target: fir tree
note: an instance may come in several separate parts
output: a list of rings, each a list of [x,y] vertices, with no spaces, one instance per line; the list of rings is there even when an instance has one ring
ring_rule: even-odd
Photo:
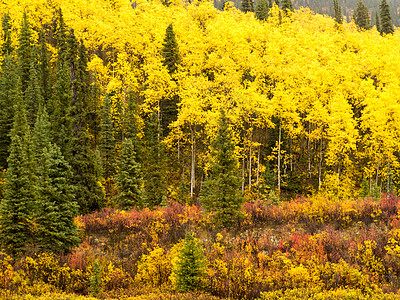
[[[56,45],[58,56],[57,54],[57,59],[58,65],[62,65],[66,62],[67,46],[67,29],[64,20],[61,8],[59,8],[57,16],[56,35]]]
[[[41,105],[38,112],[33,132],[32,140],[33,148],[33,152],[35,156],[38,166],[43,161],[42,159],[43,149],[49,146],[52,141],[51,136],[51,123],[49,122],[49,118],[46,109],[44,105]]]
[[[382,0],[381,4],[380,5],[380,30],[381,28],[380,32],[382,35],[385,34],[393,34],[394,30],[393,25],[391,20],[390,9],[389,5],[387,4],[386,0]]]
[[[18,38],[18,47],[17,51],[18,57],[19,69],[22,87],[22,92],[24,96],[30,80],[30,74],[32,58],[32,47],[33,41],[31,25],[30,25],[26,11],[24,11],[23,16],[21,27]]]
[[[131,139],[124,139],[122,146],[121,155],[118,162],[118,172],[115,179],[117,186],[118,193],[117,196],[117,203],[119,208],[127,210],[131,209],[135,207],[139,207],[139,208],[143,206],[143,192],[142,190],[143,182],[140,164],[137,161],[133,143]]]
[[[42,29],[39,34],[39,41],[38,39],[39,47],[39,62],[38,66],[39,74],[39,80],[43,98],[47,106],[51,98],[52,90],[52,86],[53,80],[52,75],[50,71],[50,54],[47,45],[43,28]]]
[[[102,117],[100,127],[101,127],[100,146],[100,151],[102,159],[103,169],[103,177],[107,179],[113,176],[114,172],[115,160],[115,147],[114,128],[111,113],[111,98],[107,95],[104,100],[104,104],[102,113]]]
[[[72,96],[70,114],[72,135],[69,142],[67,158],[74,173],[73,180],[76,192],[75,196],[80,208],[81,212],[85,213],[97,210],[104,206],[104,197],[102,188],[99,184],[100,170],[96,153],[92,147],[87,120],[87,109],[90,96],[89,92],[90,78],[87,66],[87,56],[86,49],[82,43],[78,49],[78,58],[76,59],[73,52],[76,47],[76,40],[71,30],[68,39],[68,43],[69,51],[67,57],[67,61],[69,62],[72,86]]]
[[[253,1],[251,0],[242,0],[241,4],[242,10],[244,13],[249,12],[254,12],[254,8]]]
[[[255,14],[256,18],[262,21],[263,21],[267,20],[269,11],[269,5],[267,2],[267,0],[259,0],[256,5],[255,12]]]
[[[201,247],[191,234],[187,233],[185,237],[183,245],[178,254],[178,258],[174,272],[173,270],[176,281],[177,289],[181,292],[186,292],[191,291],[198,290],[202,288],[203,281],[206,275],[205,269],[206,265],[206,261]]]
[[[7,169],[7,159],[9,155],[9,146],[11,142],[10,132],[13,125],[14,115],[14,104],[16,104],[16,98],[18,95],[17,91],[19,87],[18,86],[18,82],[19,78],[17,72],[17,66],[15,62],[11,56],[6,55],[2,64],[1,74],[0,79],[0,169]]]
[[[164,40],[162,52],[163,60],[163,65],[166,66],[169,73],[172,77],[174,75],[181,60],[178,45],[172,23],[166,28],[166,34]],[[169,132],[169,124],[173,122],[177,119],[178,112],[178,108],[179,96],[174,94],[169,97],[164,97],[161,101],[160,105],[161,117],[161,124],[162,132],[166,137]]]
[[[161,51],[163,58],[163,65],[167,67],[169,74],[173,74],[177,71],[177,66],[179,65],[181,60],[179,52],[178,44],[176,40],[176,36],[173,27],[172,22],[167,28],[163,44],[162,53]]]
[[[146,158],[144,168],[144,187],[146,206],[153,207],[161,204],[165,200],[166,194],[164,162],[164,151],[163,146],[160,142],[160,128],[156,111],[153,111],[145,125],[146,153]]]
[[[341,8],[338,3],[338,0],[335,0],[333,1],[334,5],[334,18],[336,26],[340,26],[338,25],[343,24],[343,19],[341,11]]]
[[[293,5],[291,1],[292,0],[283,0],[282,5],[282,9],[286,14],[287,12],[288,11],[293,11]]]
[[[136,160],[138,163],[142,163],[142,158],[141,151],[142,149],[140,140],[138,136],[139,132],[138,128],[139,124],[138,120],[139,120],[138,112],[139,108],[135,98],[132,92],[128,92],[128,103],[127,107],[125,111],[124,124],[124,137],[131,140],[133,144],[134,150],[136,154]]]
[[[33,242],[33,214],[32,214],[37,197],[36,190],[36,177],[34,171],[34,161],[32,153],[32,149],[30,131],[26,118],[26,111],[22,99],[21,91],[17,89],[17,97],[13,127],[11,131],[11,135],[10,154],[8,160],[8,167],[6,175],[4,188],[5,192],[4,198],[0,205],[0,240],[4,248],[13,255],[17,255],[21,254],[25,251],[27,246]]]
[[[356,25],[361,29],[369,30],[371,28],[370,21],[369,13],[368,9],[362,1],[363,0],[359,0],[357,7],[353,15],[353,19],[354,19]]]
[[[240,210],[244,200],[240,193],[241,180],[238,174],[238,162],[234,152],[235,146],[232,140],[227,118],[224,110],[222,110],[219,122],[219,126],[216,139],[211,143],[211,157],[210,166],[202,194],[201,200],[206,210],[215,213],[215,220],[217,223],[227,227],[231,226],[241,215]]]
[[[69,73],[65,64],[59,66],[57,73],[57,82],[54,88],[55,89],[53,98],[51,100],[51,104],[49,110],[49,114],[52,126],[52,129],[55,143],[59,146],[64,156],[67,154],[67,146],[71,138],[71,118],[70,114],[71,106],[71,96],[72,94],[71,89],[70,78]]]
[[[13,49],[11,37],[11,32],[12,28],[11,23],[11,18],[8,12],[3,15],[2,20],[3,40],[2,49],[1,49],[3,57],[7,56],[12,54],[14,49]]]
[[[379,16],[377,10],[376,12],[376,18],[375,16],[376,22],[376,28],[378,32],[381,32],[381,29]]]
[[[44,104],[38,76],[37,66],[32,57],[30,68],[30,73],[28,85],[25,94],[25,101],[27,108],[27,116],[28,124],[33,127],[36,119],[36,115],[39,107]]]
[[[72,173],[68,164],[62,155],[60,150],[56,145],[50,144],[43,150],[42,160],[44,161],[40,164],[40,174],[38,186],[39,199],[37,203],[37,209],[36,217],[37,229],[36,233],[37,237],[36,242],[42,251],[51,251],[57,253],[69,253],[73,247],[79,244],[78,230],[74,221],[74,217],[78,212],[78,207],[76,202],[72,193],[73,187],[70,182]]]

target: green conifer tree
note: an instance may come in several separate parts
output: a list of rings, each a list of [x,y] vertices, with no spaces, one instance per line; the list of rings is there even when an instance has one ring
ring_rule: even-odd
[[[376,28],[378,32],[381,32],[381,29],[379,16],[377,10],[376,12],[376,17],[375,15],[376,24]]]
[[[245,13],[250,12],[254,12],[254,5],[252,0],[242,0],[241,3],[242,11]]]
[[[157,112],[153,111],[145,125],[146,154],[146,158],[144,162],[144,186],[146,206],[151,207],[159,205],[165,200],[166,196],[165,174],[164,165],[164,148],[160,141],[160,125],[159,127]]]
[[[382,0],[380,6],[380,25],[381,29],[380,33],[383,35],[384,34],[393,34],[394,30],[391,18],[390,12],[390,8],[386,0]]]
[[[37,198],[35,168],[32,152],[32,148],[30,132],[26,117],[26,111],[22,99],[22,95],[19,87],[17,94],[13,127],[11,131],[11,135],[10,154],[8,160],[8,167],[6,175],[4,188],[5,192],[4,198],[0,205],[0,240],[2,245],[7,251],[13,255],[18,255],[23,253],[28,245],[33,243],[33,213]]]
[[[30,73],[29,80],[25,94],[25,101],[27,109],[27,117],[28,123],[32,128],[34,125],[36,120],[36,116],[39,106],[43,105],[44,101],[42,96],[42,92],[39,81],[37,66],[32,56],[30,68]]]
[[[47,147],[52,142],[51,133],[51,125],[45,106],[41,105],[39,108],[36,120],[34,127],[32,139],[33,148],[33,152],[35,156],[37,164],[39,167],[43,160],[42,159],[43,149]]]
[[[127,107],[125,111],[124,124],[124,137],[131,140],[133,144],[134,150],[136,154],[136,160],[138,163],[142,163],[142,155],[141,153],[142,149],[141,142],[139,138],[139,112],[138,114],[139,108],[137,102],[132,92],[128,92],[128,102]]]
[[[282,3],[282,9],[286,14],[287,12],[288,11],[292,11],[294,10],[293,5],[291,0],[283,0]]]
[[[72,97],[70,113],[72,133],[68,146],[68,152],[66,156],[74,173],[73,180],[73,184],[75,185],[76,199],[80,207],[81,212],[85,213],[97,210],[104,206],[104,196],[102,188],[99,184],[101,167],[99,167],[97,154],[93,148],[89,133],[87,113],[88,103],[91,96],[89,92],[90,78],[87,66],[87,53],[83,43],[77,47],[76,40],[72,31],[69,31],[68,43],[69,51],[67,57],[69,63],[72,86]],[[74,52],[76,48],[78,49],[78,57],[74,58]]]
[[[1,74],[0,79],[0,169],[7,169],[7,159],[9,155],[9,148],[11,141],[10,132],[13,125],[14,119],[14,104],[16,104],[16,96],[18,96],[17,89],[18,91],[18,83],[19,77],[17,73],[17,66],[15,61],[10,55],[6,55],[2,64]]]
[[[36,236],[36,243],[42,251],[50,251],[61,254],[70,252],[73,247],[79,244],[78,230],[74,221],[74,217],[78,212],[78,206],[72,193],[73,187],[70,182],[72,175],[70,167],[62,155],[59,147],[53,144],[48,144],[48,146],[42,150],[42,163],[40,164],[38,188],[39,199],[37,202],[37,209],[35,221],[37,225]]]
[[[18,38],[18,47],[17,52],[18,56],[19,70],[21,80],[22,88],[22,92],[25,98],[25,92],[28,86],[30,79],[30,74],[32,58],[33,33],[28,18],[26,11],[24,11],[20,30]]]
[[[57,52],[57,61],[58,65],[62,65],[66,62],[67,48],[67,29],[64,20],[61,8],[59,8],[57,16],[56,33],[55,32],[57,46],[56,44]]]
[[[269,11],[269,5],[267,1],[268,0],[259,0],[256,5],[255,11],[255,15],[257,19],[263,21],[267,20]]]
[[[176,279],[176,283],[178,291],[183,292],[193,291],[202,289],[205,276],[206,276],[206,262],[204,254],[202,248],[194,238],[192,234],[186,233],[183,245],[179,252],[177,261],[176,266],[173,271],[174,275]]]
[[[343,19],[342,15],[341,8],[338,3],[338,0],[333,0],[334,6],[334,17],[335,23],[337,27],[342,24],[343,24]]]
[[[49,106],[49,114],[52,126],[52,130],[54,138],[55,143],[59,146],[64,156],[66,156],[67,152],[67,147],[72,135],[71,131],[72,129],[70,112],[71,108],[71,97],[72,93],[71,89],[70,78],[68,70],[66,64],[61,64],[57,71],[57,81],[54,87],[55,90]]]
[[[181,58],[179,53],[179,49],[172,23],[167,27],[162,50],[163,64],[167,69],[173,80],[174,80],[173,76],[177,70],[177,68],[181,61]],[[161,123],[162,132],[166,137],[169,132],[169,124],[173,122],[177,119],[178,111],[178,103],[180,100],[178,94],[174,94],[169,97],[165,97],[160,101]]]
[[[134,149],[134,145],[131,139],[124,139],[122,146],[121,154],[118,163],[118,172],[115,179],[117,186],[118,193],[117,196],[117,203],[119,208],[127,210],[137,207],[141,208],[143,205],[143,182],[140,164],[136,161],[136,154]]]
[[[46,41],[45,33],[43,27],[39,34],[39,38],[38,42],[39,46],[39,61],[38,65],[39,75],[39,81],[42,93],[43,99],[47,106],[51,98],[52,92],[53,81],[52,74],[50,71],[50,53]]]
[[[12,45],[11,33],[12,29],[11,20],[10,14],[8,12],[3,15],[2,20],[3,40],[3,44],[1,50],[3,57],[7,55],[11,55],[12,54],[14,49]]]
[[[232,140],[231,133],[226,115],[224,110],[222,110],[216,139],[211,143],[211,155],[210,166],[202,192],[201,201],[208,212],[215,212],[215,221],[220,224],[226,227],[233,225],[241,215],[240,210],[244,200],[240,193],[241,180],[239,174],[237,157],[234,152],[235,146]]]
[[[358,0],[360,1],[357,3],[357,7],[354,12],[353,17],[354,20],[356,25],[361,29],[369,30],[371,28],[371,24],[369,14],[368,8],[365,5],[362,0]]]

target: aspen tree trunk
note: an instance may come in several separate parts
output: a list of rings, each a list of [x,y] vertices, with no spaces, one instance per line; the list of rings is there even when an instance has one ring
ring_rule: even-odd
[[[256,177],[257,175],[256,180],[256,184],[258,187],[259,181],[259,175],[260,159],[260,144],[258,148],[257,161],[257,171],[256,175],[257,173]]]
[[[310,146],[311,148],[310,143],[310,133],[311,131],[310,126],[310,122],[308,125],[308,137],[307,141],[308,157],[308,172],[310,181],[311,183],[311,155]]]
[[[243,154],[242,169],[242,195],[244,194],[245,180],[244,181],[245,169],[245,154]]]
[[[278,193],[280,193],[281,185],[281,121],[280,121],[279,125],[279,129],[278,146],[278,166],[277,183]]]
[[[252,130],[251,132],[250,139],[249,152],[248,169],[249,174],[248,178],[249,184],[249,190],[251,190],[252,171]]]
[[[323,155],[322,151],[323,147],[323,137],[321,137],[320,155],[319,165],[318,176],[318,190],[322,189],[321,188],[321,187],[322,181],[321,183],[322,177],[322,167]]]
[[[376,174],[375,185],[378,186],[378,179],[379,167],[380,163],[379,159],[377,163]]]
[[[190,126],[191,132],[191,155],[192,153],[191,161],[192,159],[191,166],[191,182],[190,191],[191,199],[193,199],[194,192],[195,186],[195,146],[195,141],[194,134],[192,126]]]

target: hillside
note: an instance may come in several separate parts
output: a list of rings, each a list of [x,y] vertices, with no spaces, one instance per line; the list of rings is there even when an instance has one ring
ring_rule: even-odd
[[[150,299],[214,299],[294,299],[299,298],[332,299],[397,299],[400,272],[398,218],[400,179],[400,80],[399,31],[386,35],[372,30],[361,30],[353,23],[338,24],[331,18],[304,8],[294,11],[271,7],[267,20],[258,20],[252,12],[244,13],[228,2],[223,12],[207,1],[136,1],[115,0],[13,1],[1,2],[0,90],[0,297],[12,299],[84,297]]]

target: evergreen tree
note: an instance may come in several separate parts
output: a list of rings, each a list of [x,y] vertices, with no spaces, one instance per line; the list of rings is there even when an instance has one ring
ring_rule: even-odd
[[[39,41],[38,39],[40,55],[39,56],[39,62],[38,66],[39,72],[39,80],[43,98],[43,99],[47,106],[51,98],[52,90],[52,86],[53,80],[52,75],[50,71],[50,54],[47,45],[43,28],[42,29],[39,34]]]
[[[144,168],[144,187],[146,206],[153,207],[161,204],[165,200],[166,196],[165,174],[164,167],[164,151],[163,146],[160,142],[160,128],[156,111],[153,111],[145,125],[146,157]]]
[[[379,16],[377,10],[376,13],[376,28],[378,32],[381,32],[381,29]]]
[[[181,60],[178,45],[172,23],[166,28],[166,34],[164,40],[162,52],[163,60],[163,65],[167,67],[169,73],[172,77],[174,75]],[[160,104],[161,118],[161,124],[162,132],[166,137],[169,132],[169,124],[173,122],[177,119],[178,111],[178,107],[177,105],[180,99],[178,95],[174,94],[169,97],[165,97],[161,100]]]
[[[7,159],[9,155],[9,146],[11,142],[10,132],[13,125],[14,115],[14,104],[16,104],[16,98],[18,95],[17,91],[19,87],[18,86],[18,82],[19,78],[17,72],[17,66],[14,60],[10,55],[6,55],[2,64],[1,74],[0,79],[0,169],[7,169]]]
[[[370,21],[369,13],[368,9],[362,1],[363,0],[359,0],[357,7],[353,15],[353,20],[354,18],[355,23],[359,28],[363,29],[368,30],[371,28]]]
[[[81,212],[85,213],[97,210],[104,206],[104,197],[102,188],[99,184],[100,170],[96,153],[92,147],[87,120],[87,109],[90,96],[89,92],[90,78],[87,66],[87,54],[83,42],[78,48],[74,34],[71,30],[68,36],[68,51],[67,58],[70,68],[70,73],[72,85],[72,97],[70,113],[72,133],[68,146],[68,152],[67,157],[72,169],[74,173],[73,180],[76,192],[75,196],[80,208]],[[77,47],[78,49],[78,58],[74,58],[74,52]]]
[[[393,34],[394,30],[393,25],[391,20],[390,9],[389,5],[387,4],[386,0],[382,0],[381,4],[380,5],[380,25],[381,29],[380,33],[383,35],[384,34]]]
[[[34,158],[33,160],[30,132],[26,117],[26,111],[22,99],[21,93],[19,88],[17,95],[13,127],[11,131],[11,135],[10,154],[8,160],[8,167],[6,175],[4,188],[5,192],[4,198],[0,205],[0,240],[4,248],[13,255],[21,254],[25,251],[27,246],[33,242],[33,214],[32,214],[37,197],[36,190],[36,177],[34,171]]]
[[[42,159],[43,149],[49,146],[52,141],[51,136],[51,123],[49,122],[49,118],[46,109],[44,105],[41,105],[38,112],[33,132],[32,140],[33,148],[33,152],[35,156],[38,166],[43,161]]]
[[[187,233],[185,237],[183,245],[178,254],[178,258],[175,269],[173,271],[176,278],[177,289],[181,292],[186,292],[191,291],[198,290],[202,288],[203,281],[206,275],[206,261],[201,247],[191,234]]]
[[[283,0],[282,5],[282,10],[286,13],[288,11],[292,11],[294,10],[293,5],[291,1],[292,0]]]
[[[66,156],[67,152],[67,146],[71,138],[71,118],[70,114],[71,106],[71,96],[72,94],[71,89],[70,78],[69,73],[65,64],[61,64],[58,69],[57,74],[57,82],[54,88],[54,96],[51,100],[51,104],[49,110],[50,119],[51,121],[53,134],[55,143],[59,146],[64,156]]]
[[[44,104],[38,76],[37,65],[32,57],[30,68],[30,73],[29,80],[25,94],[25,101],[27,108],[27,116],[28,124],[33,127],[36,119],[36,115],[39,107]]]
[[[22,87],[22,92],[24,96],[30,80],[30,75],[32,56],[32,48],[33,42],[32,31],[30,23],[29,23],[26,11],[24,11],[23,16],[21,27],[18,38],[18,47],[17,51],[18,57],[19,69]]]
[[[100,151],[102,159],[103,169],[103,177],[107,179],[113,176],[114,172],[115,160],[115,147],[114,128],[111,113],[111,98],[107,95],[104,100],[104,104],[102,113],[102,117],[100,127],[101,125],[100,147]]]
[[[13,49],[11,37],[11,32],[12,28],[11,23],[11,18],[8,12],[3,15],[2,20],[3,39],[3,43],[1,51],[3,56],[4,57],[12,54],[14,49]]]
[[[334,18],[336,26],[340,26],[338,25],[343,24],[343,19],[342,15],[341,8],[338,3],[338,0],[333,0],[334,4]]]
[[[140,140],[138,136],[139,132],[138,127],[139,127],[138,118],[139,120],[138,112],[139,108],[135,98],[132,92],[128,92],[128,102],[127,107],[125,111],[124,124],[124,137],[131,140],[133,144],[134,150],[136,154],[136,160],[138,163],[142,163],[142,158],[141,151],[142,149]]]
[[[135,207],[139,207],[139,208],[143,206],[143,192],[142,190],[143,182],[140,164],[137,161],[133,143],[131,139],[124,139],[122,146],[121,155],[118,162],[118,172],[115,179],[117,186],[118,193],[117,196],[117,203],[119,208],[127,210],[131,209]]]
[[[174,74],[176,72],[177,68],[181,61],[178,45],[172,23],[167,27],[162,49],[161,53],[163,57],[163,65],[166,66],[170,75]]]
[[[67,29],[64,20],[61,8],[59,8],[57,16],[56,33],[55,32],[56,37],[56,41],[57,45],[56,45],[58,56],[57,54],[57,59],[58,65],[62,65],[66,62],[67,46]]]
[[[58,146],[51,144],[43,149],[42,162],[40,165],[40,175],[38,185],[38,189],[39,199],[37,203],[37,211],[35,220],[37,224],[37,244],[43,252],[49,250],[56,253],[68,253],[75,246],[79,244],[78,230],[74,222],[74,217],[78,212],[78,207],[75,201],[72,193],[73,187],[70,182],[72,173],[68,164],[62,155]]]
[[[262,21],[263,21],[267,20],[269,11],[269,5],[267,2],[267,0],[259,0],[256,5],[255,12],[255,14],[256,18]]]
[[[251,0],[242,0],[241,4],[242,10],[244,13],[249,12],[254,12],[254,8],[253,1]]]
[[[222,110],[219,122],[219,126],[216,139],[211,143],[211,157],[210,166],[202,193],[201,200],[206,210],[215,213],[215,221],[220,224],[226,227],[231,226],[241,215],[240,210],[244,200],[240,193],[241,180],[238,174],[238,162],[234,152],[235,146],[232,140],[227,118],[224,110]]]

